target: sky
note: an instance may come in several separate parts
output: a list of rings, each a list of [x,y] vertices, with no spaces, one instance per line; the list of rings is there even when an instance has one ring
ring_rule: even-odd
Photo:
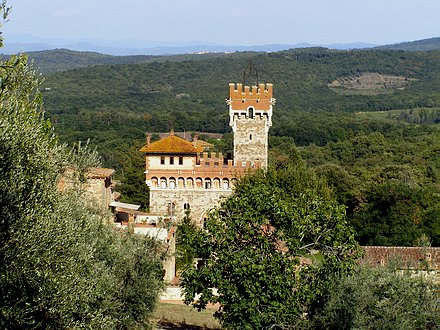
[[[375,44],[388,44],[440,36],[440,0],[251,0],[62,0],[8,0],[7,4],[13,8],[8,21],[2,28],[5,38],[9,34],[17,35],[26,34],[42,38],[57,38],[81,40],[93,39],[108,40],[132,39],[164,42],[195,42],[201,41],[225,45],[293,44],[303,42],[322,44],[363,42]]]

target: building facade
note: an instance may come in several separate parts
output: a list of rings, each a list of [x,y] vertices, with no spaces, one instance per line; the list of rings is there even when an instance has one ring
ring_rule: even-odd
[[[146,164],[145,170],[146,182],[150,190],[150,213],[181,219],[185,215],[185,211],[189,210],[192,218],[198,225],[203,225],[203,221],[210,209],[218,206],[221,199],[231,194],[234,183],[234,179],[243,175],[254,169],[267,167],[268,145],[268,132],[272,122],[272,107],[276,101],[272,95],[272,84],[261,84],[252,87],[231,83],[229,87],[229,97],[227,101],[229,108],[230,122],[234,136],[234,152],[233,159],[225,159],[222,153],[209,153],[204,151],[196,136],[193,142],[182,139],[171,132],[169,136],[153,143],[147,137],[147,144],[139,150],[144,153]]]
[[[111,203],[119,199],[119,195],[114,191],[115,185],[112,179],[115,170],[108,168],[97,168],[93,167],[88,169],[85,175],[85,182],[81,183],[81,187],[85,193],[84,199],[91,205],[97,206],[104,210],[108,210]],[[79,180],[75,176],[75,172],[70,169],[63,174],[58,183],[58,189],[61,191],[69,190],[74,188],[75,184],[79,184]]]

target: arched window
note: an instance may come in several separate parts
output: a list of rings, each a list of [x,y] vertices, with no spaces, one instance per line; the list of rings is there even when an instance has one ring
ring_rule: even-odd
[[[229,183],[229,181],[226,177],[224,180],[223,178],[222,186],[223,190],[228,190],[230,186]]]
[[[178,180],[178,188],[181,189],[185,188],[185,179],[181,177],[179,177]]]
[[[205,189],[210,189],[212,188],[212,184],[211,179],[207,178],[205,180]]]
[[[188,203],[184,203],[184,210],[190,210],[190,204]]]
[[[160,186],[162,189],[166,189],[167,187],[167,179],[164,177],[162,177],[160,181],[161,181]]]
[[[157,188],[158,186],[158,179],[155,177],[154,176],[151,180],[151,184],[153,188]]]
[[[254,118],[254,109],[253,107],[249,107],[248,110],[248,117],[250,118]]]
[[[168,208],[167,206],[168,211],[168,215],[173,216],[175,212],[175,203],[170,203],[172,202],[168,203]]]
[[[170,178],[169,181],[169,188],[172,189],[176,189],[176,187],[177,187],[175,178]]]

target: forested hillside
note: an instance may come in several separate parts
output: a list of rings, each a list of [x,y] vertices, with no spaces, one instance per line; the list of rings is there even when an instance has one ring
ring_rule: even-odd
[[[420,40],[410,42],[406,42],[395,44],[380,46],[374,48],[378,49],[391,49],[395,50],[418,51],[426,51],[439,50],[440,48],[440,37],[434,37],[436,38],[431,38]]]
[[[35,67],[39,69],[39,71],[45,74],[62,71],[72,70],[72,69],[104,65],[131,64],[151,62],[176,61],[193,60],[197,59],[198,60],[215,57],[221,57],[225,55],[224,53],[216,53],[198,54],[197,56],[186,54],[171,56],[136,55],[118,56],[108,55],[94,52],[78,51],[74,51],[67,49],[54,49],[56,50],[37,51],[27,53],[30,60],[34,62]]]
[[[147,132],[190,131],[226,133],[222,141],[212,141],[217,149],[226,153],[231,151],[231,139],[226,102],[229,82],[242,82],[242,72],[251,59],[258,70],[260,82],[272,82],[277,100],[270,132],[270,164],[280,167],[300,157],[332,186],[342,204],[346,205],[349,219],[357,231],[357,239],[363,244],[395,245],[440,244],[440,156],[440,51],[414,52],[374,50],[360,51],[335,51],[319,48],[269,53],[236,53],[200,58],[195,55],[147,63],[96,66],[55,73],[46,77],[43,94],[47,111],[62,140],[69,143],[88,140],[100,153],[106,166],[115,167],[125,183],[125,188],[135,184],[131,179],[142,180],[142,171],[124,179],[124,173],[134,173],[133,164],[142,164],[142,160],[133,160]]]
[[[277,136],[291,136],[298,145],[318,144],[323,146],[328,142],[344,139],[350,130],[372,130],[356,123],[349,114],[361,112],[419,108],[424,107],[429,109],[440,106],[440,52],[365,51],[345,52],[322,49],[302,49],[268,54],[256,53],[234,53],[222,57],[202,60],[172,61],[123,65],[109,65],[78,69],[53,74],[46,77],[44,96],[47,111],[63,139],[68,142],[91,139],[92,144],[98,145],[103,154],[111,154],[114,147],[128,144],[131,139],[143,139],[146,132],[177,130],[193,130],[222,133],[229,131],[225,101],[228,91],[228,82],[241,82],[243,70],[251,59],[259,71],[260,81],[274,83],[277,102],[271,134]],[[370,83],[383,88],[354,88],[342,85],[335,87],[334,81],[353,78],[363,73],[377,73],[378,80]],[[400,77],[404,84],[397,87],[388,87],[380,80],[384,75]],[[328,125],[337,115],[337,125]]]

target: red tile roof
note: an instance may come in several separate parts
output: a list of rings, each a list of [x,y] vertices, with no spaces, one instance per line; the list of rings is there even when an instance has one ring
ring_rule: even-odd
[[[106,178],[112,176],[115,172],[115,170],[114,169],[106,168],[97,168],[91,167],[93,168],[89,168],[87,172],[87,178]]]
[[[146,153],[157,154],[165,153],[170,154],[194,154],[199,152],[203,152],[203,147],[195,147],[193,143],[176,136],[171,132],[169,136],[158,141],[152,143],[148,145],[143,146],[139,151]]]

